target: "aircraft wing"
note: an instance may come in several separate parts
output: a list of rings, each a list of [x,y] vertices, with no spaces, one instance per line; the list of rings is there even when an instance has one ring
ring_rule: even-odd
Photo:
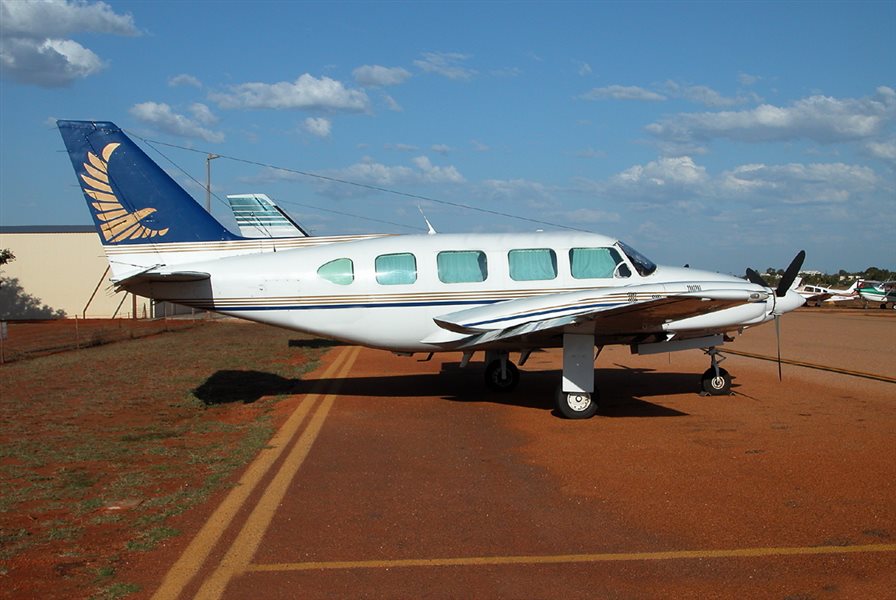
[[[465,310],[437,317],[434,321],[447,332],[454,332],[452,339],[458,348],[473,348],[495,342],[510,342],[524,337],[530,342],[541,337],[554,336],[574,327],[577,332],[591,331],[598,336],[620,336],[662,332],[665,323],[702,315],[749,303],[764,303],[768,293],[745,289],[724,289],[670,292],[653,286],[630,286],[632,287],[559,293],[550,295],[509,301]],[[438,342],[436,335],[425,342]]]
[[[818,293],[813,295],[808,296],[804,296],[807,303],[814,302],[819,302],[826,301],[834,295],[831,293]]]

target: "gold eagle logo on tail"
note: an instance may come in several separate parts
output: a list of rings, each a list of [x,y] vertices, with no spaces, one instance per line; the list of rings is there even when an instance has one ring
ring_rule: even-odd
[[[106,242],[115,243],[131,239],[159,237],[163,236],[170,230],[167,228],[159,230],[150,228],[140,223],[147,216],[157,211],[155,208],[146,208],[133,212],[128,212],[121,204],[111,188],[108,173],[108,162],[113,152],[119,147],[120,143],[109,143],[102,149],[102,159],[91,152],[87,153],[88,162],[82,163],[87,174],[80,174],[84,183],[83,192],[95,200],[91,204],[96,211],[96,216],[102,222],[100,229]]]

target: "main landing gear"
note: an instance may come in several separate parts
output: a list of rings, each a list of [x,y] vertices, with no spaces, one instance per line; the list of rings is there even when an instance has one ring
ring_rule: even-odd
[[[488,352],[486,358],[485,381],[486,385],[491,391],[504,393],[513,391],[519,383],[520,375],[518,368],[509,360],[509,356],[507,352]]]
[[[595,387],[595,340],[593,335],[583,334],[563,334],[563,361],[562,382],[555,395],[554,405],[558,414],[569,419],[586,419],[595,415],[599,409],[598,401],[599,395]],[[703,348],[704,353],[710,357],[711,365],[701,376],[701,394],[715,396],[731,394],[732,376],[718,365],[726,359],[715,346],[703,347],[696,344],[720,343],[724,340],[721,335],[697,340],[687,340],[684,345],[679,344],[675,350]],[[511,361],[507,351],[487,351],[486,356],[485,383],[490,390],[502,393],[514,391],[520,381],[520,371]],[[660,350],[651,348],[660,344],[643,345],[638,348],[638,354],[656,353]],[[473,353],[467,352],[461,366],[466,365]],[[528,357],[528,352],[523,352],[519,364],[523,365]],[[598,347],[598,356],[602,347]]]
[[[555,408],[561,416],[571,419],[586,419],[592,417],[598,410],[598,395],[594,388],[594,337],[590,335],[565,334],[563,344],[563,376],[562,383],[555,396]],[[508,351],[488,351],[486,355],[485,384],[491,390],[497,392],[509,392],[516,388],[519,382],[520,374],[518,368],[510,361]],[[521,354],[520,365],[524,364],[528,356],[528,351]],[[470,357],[465,356],[464,365]]]
[[[719,364],[726,359],[714,346],[703,351],[710,356],[711,362],[710,368],[705,371],[701,378],[701,384],[704,395],[729,395],[731,392],[732,379],[729,373],[724,369],[719,367]]]

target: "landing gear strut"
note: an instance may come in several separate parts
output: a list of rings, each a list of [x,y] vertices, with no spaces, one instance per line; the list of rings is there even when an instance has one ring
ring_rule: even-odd
[[[732,379],[729,373],[718,365],[726,358],[714,346],[703,351],[710,356],[711,362],[711,367],[704,372],[701,378],[701,383],[703,392],[708,395],[730,395]]]
[[[595,415],[598,409],[598,396],[594,383],[595,340],[593,335],[579,334],[563,334],[563,371],[562,384],[556,395],[555,406],[559,414],[568,419],[586,419]]]

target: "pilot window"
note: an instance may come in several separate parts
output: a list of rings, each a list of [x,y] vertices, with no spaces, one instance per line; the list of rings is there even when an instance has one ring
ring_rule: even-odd
[[[556,253],[551,249],[541,248],[533,249],[517,249],[509,251],[508,256],[509,270],[511,279],[518,281],[551,280],[557,278],[557,260]]]
[[[317,272],[320,277],[335,284],[342,285],[347,285],[351,284],[354,278],[353,263],[351,259],[345,258],[341,258],[326,263],[319,268]]]
[[[580,279],[628,277],[632,274],[623,262],[621,256],[615,248],[573,248],[569,251],[571,274],[573,278]]]
[[[480,251],[444,251],[437,254],[438,278],[444,283],[483,282],[487,277],[487,259],[485,253]]]
[[[417,274],[416,261],[414,255],[409,253],[396,253],[377,256],[375,262],[376,279],[378,283],[386,285],[414,284],[417,278]]]

